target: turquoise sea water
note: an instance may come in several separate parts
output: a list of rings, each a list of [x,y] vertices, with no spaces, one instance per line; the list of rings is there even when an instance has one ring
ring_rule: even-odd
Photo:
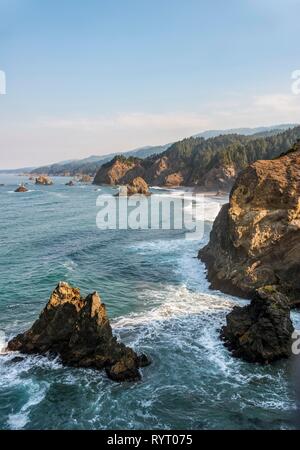
[[[201,240],[185,240],[182,231],[100,231],[96,226],[96,200],[99,195],[115,193],[111,188],[80,185],[72,188],[65,186],[67,178],[56,178],[54,186],[47,187],[30,185],[30,191],[24,194],[17,194],[13,192],[22,178],[11,175],[0,175],[0,183],[6,183],[0,190],[0,330],[3,335],[0,349],[5,347],[5,342],[17,333],[28,329],[46,303],[52,290],[61,279],[81,288],[83,294],[97,290],[106,304],[114,331],[125,343],[150,356],[154,363],[143,370],[143,380],[138,383],[119,384],[111,382],[104,374],[95,371],[63,367],[58,359],[54,360],[38,356],[27,356],[16,362],[13,354],[0,354],[0,429],[243,429],[294,428],[295,397],[293,385],[293,361],[285,361],[269,366],[251,365],[231,357],[218,338],[218,332],[233,305],[244,301],[210,290],[205,277],[205,268],[195,257],[199,249],[207,241],[213,220],[225,198],[207,197],[205,201],[205,237]],[[155,195],[177,195],[172,191],[154,190]],[[293,313],[294,323],[299,324],[299,313]]]

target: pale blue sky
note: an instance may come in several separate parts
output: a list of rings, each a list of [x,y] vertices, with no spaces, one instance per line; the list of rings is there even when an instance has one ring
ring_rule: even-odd
[[[0,96],[0,167],[11,167],[40,164],[59,160],[124,150],[149,144],[163,144],[211,128],[229,128],[299,121],[300,98],[291,94],[291,72],[300,68],[299,37],[300,0],[37,0],[0,0],[0,69],[7,73],[7,96]]]

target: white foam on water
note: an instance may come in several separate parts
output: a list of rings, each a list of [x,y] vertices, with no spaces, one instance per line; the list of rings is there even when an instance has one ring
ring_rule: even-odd
[[[1,374],[0,383],[0,390],[18,389],[24,396],[24,403],[18,411],[13,411],[8,415],[7,422],[7,426],[11,429],[23,429],[28,423],[30,419],[29,417],[31,409],[43,401],[50,386],[49,382],[43,381],[39,382],[35,381],[33,377],[30,376],[30,372],[36,370],[37,368],[51,371],[56,370],[62,370],[62,365],[58,358],[52,359],[45,356],[37,356],[22,355],[17,352],[8,352],[4,355],[0,356],[0,370]],[[15,361],[16,358],[21,360]]]
[[[167,191],[171,189],[155,186],[150,186],[150,189],[155,190]]]
[[[26,387],[27,394],[29,399],[21,408],[17,413],[10,414],[7,421],[8,426],[12,430],[21,430],[26,426],[29,421],[29,416],[31,408],[39,404],[45,397],[47,390],[49,386],[47,383],[39,384],[35,384],[31,382],[26,382],[28,383],[24,383],[24,387]]]
[[[64,268],[65,267],[66,268],[68,272],[75,272],[78,266],[78,264],[74,261],[71,259],[68,260],[62,264]]]

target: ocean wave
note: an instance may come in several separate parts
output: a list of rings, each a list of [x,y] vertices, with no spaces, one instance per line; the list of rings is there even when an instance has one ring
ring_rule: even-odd
[[[37,405],[42,402],[45,397],[49,384],[44,382],[42,385],[33,383],[31,382],[25,382],[26,392],[28,397],[28,401],[22,406],[18,412],[9,415],[7,422],[8,427],[12,430],[20,430],[24,428],[30,420],[29,416],[31,408]]]

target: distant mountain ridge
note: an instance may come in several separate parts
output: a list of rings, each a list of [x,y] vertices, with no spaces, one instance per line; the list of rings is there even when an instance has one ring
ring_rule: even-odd
[[[273,132],[278,132],[285,131],[292,128],[295,128],[299,124],[281,124],[267,127],[245,128],[241,128],[222,130],[209,130],[192,136],[196,138],[198,137],[202,137],[206,139],[213,138],[222,135],[238,134],[241,135],[248,136],[256,134],[263,134]]]
[[[119,153],[114,153],[100,156],[93,155],[84,159],[67,161],[67,162],[58,163],[33,169],[32,172],[36,174],[45,174],[55,176],[68,174],[72,176],[79,174],[83,174],[94,175],[101,166],[107,162],[113,159]],[[164,152],[172,144],[168,144],[161,146],[147,146],[122,153],[128,157],[135,156],[133,157],[145,158],[150,156],[154,154],[158,154]]]

